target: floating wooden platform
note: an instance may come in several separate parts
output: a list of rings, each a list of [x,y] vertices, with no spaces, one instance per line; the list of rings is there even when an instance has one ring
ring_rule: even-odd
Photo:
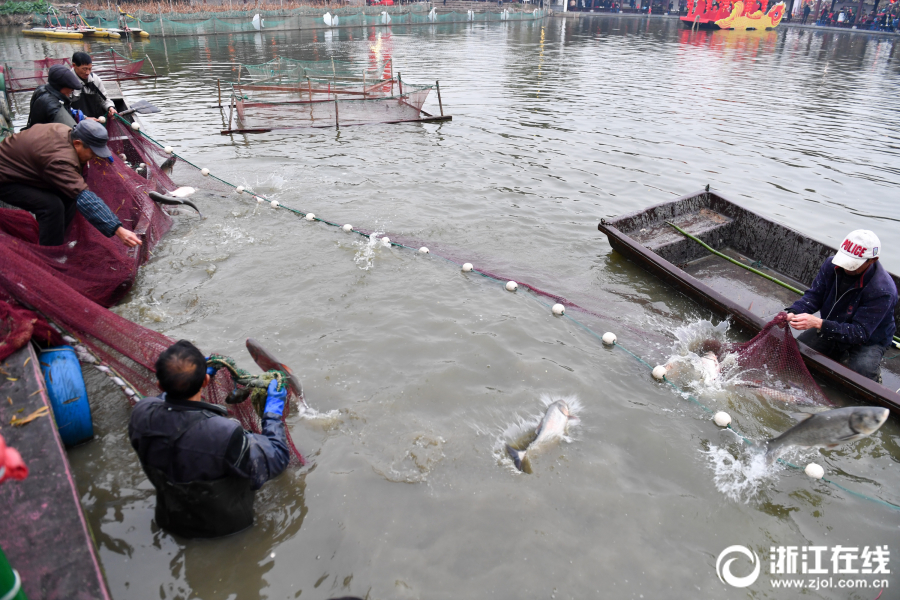
[[[110,598],[88,523],[80,505],[79,496],[62,441],[57,432],[36,353],[30,344],[8,358],[0,367],[0,432],[8,445],[19,451],[29,470],[29,476],[23,481],[8,481],[0,484],[0,511],[4,521],[0,531],[0,544],[10,563],[21,575],[24,593],[32,600],[106,600]],[[20,427],[9,425],[13,415],[20,419],[45,406],[51,413]]]
[[[751,211],[712,191],[702,191],[637,212],[602,220],[598,227],[605,234],[614,249],[720,316],[731,316],[737,324],[755,334],[781,310],[801,296],[712,254],[695,241],[686,238],[667,223],[673,223],[718,251],[804,291],[811,284],[825,259],[836,254],[836,249]],[[896,415],[900,414],[900,394],[894,391],[900,386],[900,359],[894,360],[897,350],[889,349],[882,364],[883,386],[868,379],[800,343],[801,354],[808,369],[854,398],[888,407]],[[895,308],[895,320],[900,323],[900,304]],[[895,283],[900,287],[900,278],[892,274]]]

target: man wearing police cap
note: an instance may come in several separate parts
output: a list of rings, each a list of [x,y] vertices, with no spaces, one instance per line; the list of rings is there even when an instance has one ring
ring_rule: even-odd
[[[140,238],[133,232],[124,228],[119,220],[102,199],[89,190],[82,174],[83,166],[94,157],[113,161],[112,154],[107,146],[108,135],[105,127],[94,120],[84,120],[73,128],[61,123],[38,124],[4,139],[0,145],[0,201],[33,213],[38,222],[40,245],[56,246],[64,244],[65,233],[77,210],[106,237],[116,236],[128,247],[141,245]]]
[[[898,291],[890,274],[878,263],[882,248],[878,237],[869,230],[855,230],[845,238],[835,256],[826,259],[812,285],[799,300],[787,309],[791,316],[791,327],[803,331],[798,340],[868,378],[880,382],[880,364],[886,350],[891,344],[896,329],[894,312],[898,299]],[[821,317],[814,315],[819,310]]]

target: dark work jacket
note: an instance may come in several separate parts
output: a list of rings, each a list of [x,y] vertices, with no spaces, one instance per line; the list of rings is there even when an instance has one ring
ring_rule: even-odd
[[[898,300],[898,291],[891,276],[878,261],[868,268],[856,285],[838,298],[836,268],[832,263],[832,258],[828,258],[823,264],[812,285],[787,311],[798,314],[820,312],[823,322],[819,335],[830,341],[851,346],[868,345],[889,346],[895,331],[894,310]]]
[[[38,87],[33,93],[30,104],[30,111],[26,129],[36,124],[53,123],[62,123],[74,129],[76,122],[69,111],[71,107],[70,99],[49,84],[45,84]]]
[[[160,398],[143,398],[133,409],[129,425],[129,437],[144,469],[157,491],[156,519],[159,526],[184,537],[217,537],[239,531],[253,524],[253,492],[285,469],[289,456],[283,422],[279,416],[266,412],[262,423],[263,435],[246,432],[237,421],[227,417],[227,411],[222,407],[203,402],[167,400],[164,395]]]

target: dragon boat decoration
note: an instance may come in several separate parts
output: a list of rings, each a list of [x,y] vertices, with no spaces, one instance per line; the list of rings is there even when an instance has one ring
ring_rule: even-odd
[[[698,0],[688,2],[688,14],[680,18],[684,27],[689,28],[743,30],[759,30],[774,29],[781,21],[785,13],[786,8],[784,2],[779,2],[768,7],[769,0],[750,0],[746,2],[742,0],[732,1],[726,0],[716,3],[711,0]]]

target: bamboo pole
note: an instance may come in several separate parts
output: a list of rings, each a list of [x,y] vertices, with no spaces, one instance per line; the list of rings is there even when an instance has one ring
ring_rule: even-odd
[[[401,97],[403,96],[402,81],[402,74],[398,71],[398,78],[399,93]]]
[[[441,94],[440,90],[439,81],[436,81],[436,87],[439,104],[440,112],[441,116],[445,115],[443,109],[442,105]]]
[[[308,91],[308,93],[310,102],[312,102],[312,92],[310,79],[307,75]]]
[[[334,102],[335,106],[335,122],[336,128],[339,132],[340,127],[339,120],[339,115],[338,100],[335,98]]]
[[[220,107],[221,105],[221,92],[220,79],[217,78],[217,83],[218,103]]]

